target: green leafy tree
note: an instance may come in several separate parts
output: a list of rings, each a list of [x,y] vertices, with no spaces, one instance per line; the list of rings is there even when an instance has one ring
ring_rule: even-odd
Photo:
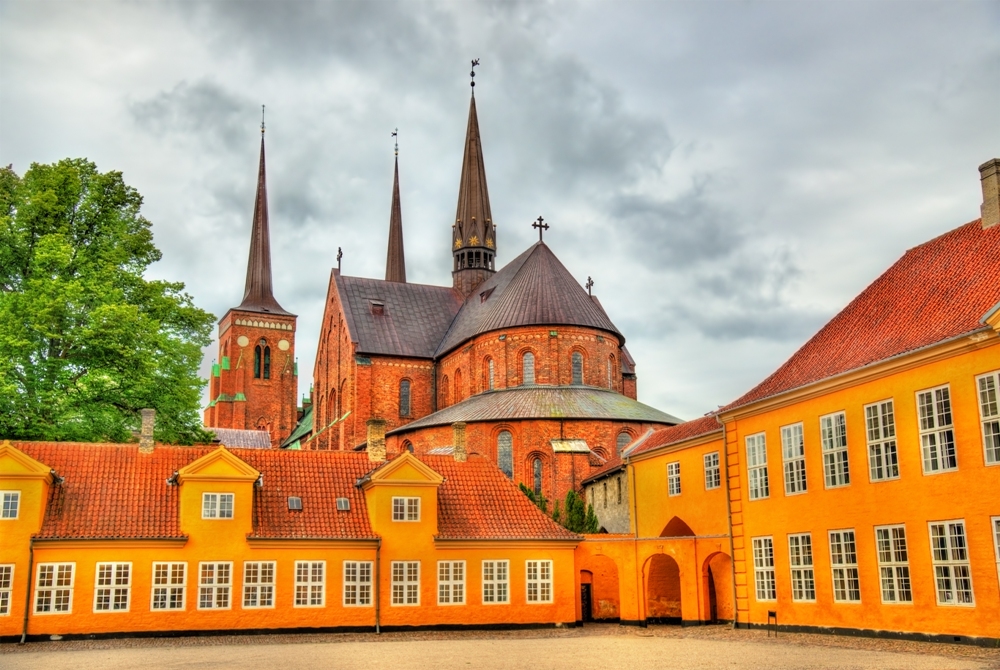
[[[548,499],[540,492],[536,494],[534,491],[529,488],[523,483],[519,483],[519,488],[543,513],[548,514]]]
[[[593,505],[587,505],[587,510],[584,525],[584,532],[590,534],[595,534],[600,532],[600,523],[595,512]]]
[[[566,494],[564,502],[565,518],[562,524],[568,529],[573,532],[580,533],[585,531],[586,523],[586,507],[584,501],[576,492],[571,490]]]
[[[9,167],[0,170],[0,438],[96,441],[128,441],[139,426],[139,410],[147,407],[157,409],[156,438],[175,443],[198,443],[210,437],[201,428],[199,405],[204,381],[197,376],[203,346],[209,345],[214,316],[194,306],[183,284],[144,279],[144,271],[162,256],[153,243],[150,222],[141,215],[142,195],[124,183],[121,172],[100,173],[87,159],[67,159],[51,165],[33,164],[21,178]]]
[[[554,504],[553,514],[552,516],[553,520],[557,523],[562,524],[562,512],[560,508],[560,501],[557,499]]]

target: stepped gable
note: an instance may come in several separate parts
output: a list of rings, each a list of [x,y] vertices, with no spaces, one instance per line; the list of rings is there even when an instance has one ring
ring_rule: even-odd
[[[387,434],[401,434],[430,426],[449,425],[455,422],[504,421],[526,419],[575,419],[614,420],[672,424],[682,423],[678,418],[610,390],[593,387],[569,386],[540,386],[516,387],[485,392],[389,431]]]
[[[462,304],[462,296],[452,288],[343,276],[334,269],[334,279],[345,314],[345,319],[352,341],[357,343],[357,353],[431,359]],[[382,313],[378,314],[373,302],[383,303]]]
[[[863,291],[775,372],[756,387],[723,409],[727,411],[938,343],[988,328],[980,321],[1000,300],[1000,225],[983,230],[980,220],[975,220],[907,251],[897,262]]]
[[[442,356],[475,336],[492,331],[521,326],[537,325],[590,327],[612,333],[623,345],[624,337],[611,321],[599,303],[593,300],[562,264],[544,242],[537,242],[480,285],[466,300],[436,352],[436,356]]]
[[[438,539],[538,539],[578,541],[584,539],[557,524],[544,514],[490,461],[476,457],[465,462],[456,462],[452,456],[423,456],[419,459],[445,478],[438,491]]]

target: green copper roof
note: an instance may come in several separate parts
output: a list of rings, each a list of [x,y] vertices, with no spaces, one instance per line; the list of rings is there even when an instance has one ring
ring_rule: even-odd
[[[292,445],[312,433],[313,427],[313,408],[310,406],[304,413],[302,418],[293,431],[281,446],[282,448],[297,449],[301,447]]]

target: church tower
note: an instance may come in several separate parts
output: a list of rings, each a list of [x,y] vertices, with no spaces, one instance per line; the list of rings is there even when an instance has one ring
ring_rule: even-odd
[[[453,287],[463,295],[467,296],[473,292],[477,286],[494,274],[494,262],[496,250],[496,230],[492,220],[475,99],[473,90],[470,106],[459,192],[456,219],[453,228],[452,242],[453,264]]]
[[[294,428],[297,420],[297,373],[295,359],[296,316],[284,310],[273,297],[266,185],[264,127],[262,122],[259,170],[244,298],[240,305],[229,310],[219,323],[219,362],[213,365],[210,392],[211,401],[204,414],[205,427],[257,430],[266,430],[270,433],[272,447],[278,447]]]

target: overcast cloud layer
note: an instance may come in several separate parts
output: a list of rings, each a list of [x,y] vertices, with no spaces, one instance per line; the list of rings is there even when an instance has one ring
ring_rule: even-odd
[[[31,163],[87,156],[103,170],[119,169],[142,194],[163,258],[149,274],[185,282],[198,305],[220,316],[242,299],[255,185],[260,104],[267,104],[268,185],[276,298],[298,316],[299,391],[308,392],[329,272],[341,246],[345,274],[380,278],[384,273],[392,168],[391,130],[398,126],[404,231],[409,281],[450,285],[449,246],[469,97],[469,60],[480,57],[476,90],[493,214],[498,230],[498,263],[506,263],[536,239],[529,223],[541,213],[552,225],[545,240],[582,284],[588,277],[638,363],[640,400],[689,419],[730,401],[764,378],[905,250],[979,216],[978,164],[1000,155],[1000,2],[928,3],[405,2],[52,3],[0,1],[0,160],[22,174]],[[216,353],[206,350],[205,375]]]

